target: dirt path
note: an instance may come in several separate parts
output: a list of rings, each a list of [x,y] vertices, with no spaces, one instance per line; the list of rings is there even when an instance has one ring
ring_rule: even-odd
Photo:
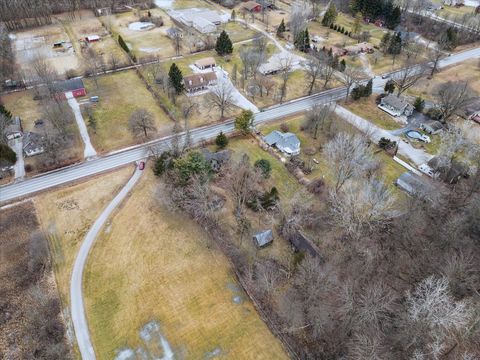
[[[97,155],[97,153],[91,143],[87,128],[81,112],[79,104],[71,92],[65,94],[68,101],[69,106],[71,107],[74,114],[81,137],[85,147],[84,150],[84,158],[88,158],[93,157]]]
[[[23,152],[23,137],[21,137],[10,141],[10,146],[15,152],[17,156],[17,160],[14,166],[15,178],[15,180],[24,178],[25,176],[25,170]]]
[[[83,360],[96,360],[94,349],[91,341],[86,317],[82,291],[83,279],[83,273],[89,252],[92,247],[99,232],[103,227],[105,223],[117,206],[122,202],[132,189],[139,179],[143,172],[137,167],[133,175],[127,183],[111,202],[107,206],[97,219],[86,235],[75,260],[70,285],[71,315],[78,346]]]

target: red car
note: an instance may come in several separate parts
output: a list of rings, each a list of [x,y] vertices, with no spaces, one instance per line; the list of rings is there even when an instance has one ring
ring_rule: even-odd
[[[145,166],[145,162],[143,161],[141,161],[138,166],[139,170],[144,170]]]

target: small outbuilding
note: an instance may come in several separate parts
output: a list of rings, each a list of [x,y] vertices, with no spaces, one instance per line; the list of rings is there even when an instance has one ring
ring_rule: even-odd
[[[256,233],[253,237],[253,239],[258,247],[262,248],[268,245],[273,242],[273,234],[272,230],[268,229],[270,230],[266,230]]]
[[[18,138],[19,138],[23,135],[22,130],[21,120],[20,117],[16,116],[12,119],[12,123],[7,126],[6,127],[4,131],[4,136],[5,136],[7,140],[12,140]]]
[[[226,149],[220,151],[214,152],[209,151],[209,150],[205,148],[201,150],[202,154],[207,162],[209,163],[213,171],[218,172],[225,163],[229,160],[231,155],[230,150]]]
[[[262,5],[254,1],[248,1],[244,3],[242,7],[246,10],[250,12],[256,13],[261,12],[262,8]]]
[[[296,135],[289,132],[285,133],[275,130],[269,134],[263,138],[263,139],[267,145],[276,147],[277,149],[286,154],[291,156],[300,154],[300,141]]]
[[[204,58],[197,60],[194,64],[198,69],[203,70],[210,69],[214,69],[216,66],[216,62],[214,58],[212,57],[208,57]]]
[[[389,94],[381,99],[381,103],[377,106],[389,114],[393,116],[403,116],[401,115],[409,116],[413,114],[414,108],[412,104],[408,103],[405,99],[401,97],[397,97],[397,96],[393,94]]]
[[[432,185],[421,177],[414,174],[410,172],[405,172],[395,181],[395,185],[402,189],[410,195],[414,196],[427,197],[431,194],[434,189]]]
[[[441,122],[434,120],[430,120],[421,124],[420,127],[421,129],[430,134],[433,135],[440,133],[443,129],[443,125]]]
[[[100,36],[96,35],[87,35],[85,39],[87,43],[99,42],[98,41],[100,40]]]

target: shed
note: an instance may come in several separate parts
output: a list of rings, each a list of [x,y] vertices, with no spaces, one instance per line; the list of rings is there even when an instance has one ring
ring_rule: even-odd
[[[428,197],[434,189],[432,185],[421,177],[414,174],[410,172],[405,172],[395,181],[395,185],[399,187],[405,191],[409,194],[413,196]]]
[[[425,122],[420,125],[420,128],[426,132],[433,135],[436,134],[437,134],[443,130],[443,125],[441,122],[434,120],[430,120]]]
[[[207,58],[202,58],[196,61],[194,64],[197,68],[203,70],[207,69],[211,69],[215,68],[216,64],[216,62],[214,58],[212,57],[205,57]]]
[[[283,133],[279,131],[275,130],[263,138],[266,144],[270,146],[274,146],[282,152],[288,155],[298,155],[300,152],[300,141],[296,135],[292,133],[286,132],[288,133]]]
[[[74,78],[68,80],[60,81],[55,83],[55,86],[58,92],[63,94],[63,98],[66,98],[66,93],[71,92],[74,97],[78,97],[85,96],[86,94],[86,90],[82,79],[80,78]]]
[[[266,230],[256,233],[253,237],[253,239],[258,247],[262,248],[273,242],[273,234],[272,230],[268,229],[270,230]]]
[[[183,33],[181,29],[173,27],[174,28],[169,28],[166,30],[166,34],[169,38],[174,39],[178,37],[182,38],[183,37]]]
[[[254,1],[248,1],[244,3],[242,7],[246,10],[250,12],[261,12],[262,8],[262,5]]]
[[[8,139],[6,140],[10,140],[18,138],[22,136],[22,128],[21,121],[20,117],[16,116],[12,119],[12,123],[7,126],[4,131],[4,136]]]
[[[85,40],[89,43],[96,42],[100,40],[100,36],[96,35],[90,35],[86,36]]]

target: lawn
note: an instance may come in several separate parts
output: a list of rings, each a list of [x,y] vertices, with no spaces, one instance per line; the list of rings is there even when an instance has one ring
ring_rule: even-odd
[[[134,70],[121,72],[99,77],[98,80],[98,89],[92,77],[84,80],[89,96],[96,95],[100,97],[100,101],[94,109],[94,116],[97,123],[95,132],[90,126],[89,131],[92,142],[95,148],[99,152],[104,152],[145,141],[143,138],[135,138],[128,128],[129,119],[133,112],[138,109],[145,109],[154,115],[155,123],[157,130],[157,134],[152,134],[151,137],[155,135],[167,135],[171,130],[173,123],[164,111],[159,107],[151,93],[148,91]],[[85,119],[88,123],[88,118],[83,110]]]
[[[203,359],[216,350],[221,357],[236,359],[287,359],[280,343],[270,332],[238,285],[227,260],[214,247],[208,246],[209,240],[203,230],[185,215],[167,210],[157,200],[157,181],[149,168],[130,197],[119,211],[106,231],[100,236],[90,254],[85,275],[85,303],[93,341],[98,359],[113,359],[119,350],[136,349],[146,345],[139,336],[139,332],[145,324],[155,320],[160,324],[161,334],[171,347],[175,358]],[[161,351],[149,348],[158,359],[164,355]],[[239,295],[239,304],[232,300]]]
[[[343,106],[357,115],[368,120],[382,128],[386,130],[393,130],[401,128],[402,124],[395,121],[393,117],[377,107],[374,96],[371,96],[367,98],[362,98],[356,101],[351,100],[347,103],[342,103],[342,107]]]
[[[383,36],[388,30],[376,26],[372,24],[368,24],[363,22],[361,24],[361,28],[360,32],[367,31],[371,33],[371,38],[369,42],[375,45],[379,45]],[[343,13],[339,13],[335,23],[339,26],[344,27],[346,31],[352,31],[354,22],[355,21],[353,17],[349,15]],[[332,31],[334,30],[328,29]]]
[[[34,128],[34,124],[35,120],[42,118],[42,110],[39,102],[33,99],[33,90],[26,90],[7,94],[1,96],[1,101],[7,109],[11,112],[13,116],[19,116],[22,120],[22,124],[24,131],[32,131]]]

